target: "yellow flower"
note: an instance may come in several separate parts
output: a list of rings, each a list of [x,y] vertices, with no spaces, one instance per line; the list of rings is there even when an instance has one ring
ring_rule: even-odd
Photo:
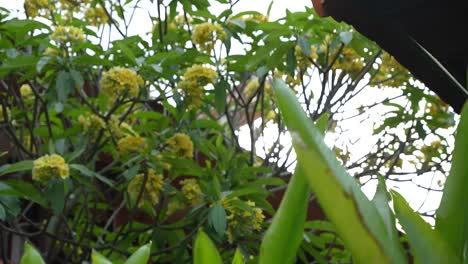
[[[352,49],[344,47],[342,51],[338,56],[337,60],[335,62],[332,66],[333,69],[340,69],[348,73],[351,78],[355,79],[362,70],[364,66],[364,64],[361,57]],[[335,53],[331,55],[332,60],[336,55],[336,53]]]
[[[213,84],[217,76],[217,72],[212,69],[198,65],[193,65],[192,67],[188,68],[178,85],[178,87],[182,92],[188,102],[195,107],[200,105],[203,97],[203,90],[205,86],[211,83]]]
[[[85,115],[80,115],[78,118],[78,122],[82,128],[83,132],[89,135],[97,136],[100,132],[102,130],[106,128],[106,125],[103,119],[102,119],[96,115],[89,113]]]
[[[49,1],[47,0],[25,0],[24,6],[25,5],[26,12],[29,16],[34,18],[35,17],[38,15],[40,10],[49,8]]]
[[[108,17],[105,11],[102,7],[98,7],[94,8],[88,8],[85,12],[85,18],[87,22],[94,26],[98,26],[106,24],[108,21]]]
[[[266,114],[265,120],[266,118],[267,123],[269,121],[275,121],[276,119],[276,115],[275,111],[271,110]]]
[[[35,160],[33,164],[32,179],[40,182],[45,183],[51,179],[57,177],[61,177],[59,178],[65,179],[69,177],[69,166],[61,156],[56,154],[50,155],[45,155]]]
[[[127,155],[131,154],[140,153],[145,150],[147,146],[146,141],[145,139],[139,136],[126,136],[118,141],[118,146],[119,154],[123,155]]]
[[[85,37],[82,29],[71,26],[57,26],[55,32],[49,37],[53,40],[58,43],[78,43],[83,42],[85,41]]]
[[[221,26],[212,24],[213,23],[205,22],[206,23],[199,24],[194,27],[192,37],[192,41],[200,46],[201,51],[209,52],[213,49],[215,44],[217,40],[223,40],[227,38],[227,36],[225,32]]]
[[[179,182],[182,186],[181,190],[186,200],[192,205],[198,204],[198,203],[202,202],[202,192],[200,187],[196,180],[197,179],[186,179]]]
[[[246,85],[244,90],[244,94],[246,98],[249,98],[256,92],[260,85],[258,77],[254,77],[250,79],[249,80]]]
[[[172,151],[176,153],[182,157],[188,158],[192,158],[193,156],[193,143],[188,135],[181,133],[176,133],[175,135],[168,139],[166,143],[172,148]]]
[[[100,82],[102,88],[102,92],[107,96],[114,100],[122,96],[129,96],[133,98],[137,97],[139,94],[140,88],[144,83],[143,79],[134,71],[126,68],[118,67],[113,67],[108,71],[104,73]]]
[[[227,215],[228,224],[228,228],[227,233],[229,242],[232,243],[238,237],[242,237],[250,234],[255,231],[259,231],[262,229],[261,225],[265,218],[262,209],[256,207],[255,202],[249,200],[249,201],[244,202],[248,209],[244,209],[239,207],[232,204],[233,201],[239,202],[240,201],[237,197],[232,199],[227,199],[225,198],[221,200],[221,205],[225,208]]]
[[[297,64],[300,69],[304,70],[306,69],[312,65],[312,61],[310,60],[316,60],[318,57],[317,50],[316,46],[311,45],[310,50],[310,55],[308,56],[303,52],[299,45],[295,45],[295,51],[294,53],[296,58]]]
[[[153,207],[159,203],[159,195],[163,188],[163,178],[161,175],[157,175],[153,169],[149,169],[145,179],[145,174],[137,174],[130,183],[127,190],[130,195],[133,199],[138,199],[139,195],[141,198],[138,204],[139,207],[143,205],[144,201],[149,202]]]
[[[28,85],[30,84],[23,84],[20,88],[20,93],[23,98],[31,98],[33,96],[33,92],[30,86]]]

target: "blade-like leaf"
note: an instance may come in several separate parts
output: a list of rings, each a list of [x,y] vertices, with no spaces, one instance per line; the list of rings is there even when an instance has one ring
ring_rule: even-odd
[[[11,173],[15,172],[32,170],[33,166],[33,160],[25,160],[12,164],[7,164],[0,167],[0,176]]]
[[[147,264],[150,256],[151,244],[151,242],[147,244],[143,246],[142,246],[133,253],[127,260],[124,264]]]
[[[302,167],[312,189],[329,219],[333,222],[339,235],[344,242],[346,248],[353,254],[353,258],[356,263],[405,263],[406,259],[392,244],[382,219],[377,209],[365,196],[357,183],[346,171],[337,160],[333,152],[324,144],[323,137],[304,112],[293,93],[282,80],[275,78],[273,84],[276,94],[276,98],[284,120],[292,136],[294,148],[298,157],[298,165]]]
[[[43,206],[43,207],[47,207],[47,201],[39,190],[31,184],[22,180],[12,179],[13,180],[4,181],[0,182],[0,195],[8,195],[15,196],[29,200],[37,203]]]
[[[439,233],[438,231],[432,229],[430,225],[422,219],[420,215],[414,212],[402,196],[398,193],[394,191],[391,191],[395,213],[397,218],[408,236],[411,246],[414,250],[415,256],[420,262],[425,264],[448,263],[452,263],[454,264],[461,263],[460,258],[458,258],[448,244]]]
[[[234,256],[232,262],[232,264],[243,264],[245,263],[243,254],[240,252],[239,248],[237,248]]]
[[[91,258],[92,264],[111,264],[113,263],[97,251],[93,250],[92,253]]]
[[[298,165],[295,173],[291,178],[279,208],[276,213],[270,226],[265,234],[261,245],[259,262],[260,264],[289,263],[293,263],[294,258],[302,240],[304,225],[306,218],[309,193],[309,187],[305,176]]]
[[[439,207],[436,213],[436,228],[460,258],[463,256],[463,252],[468,248],[468,195],[465,193],[468,188],[468,164],[467,160],[468,154],[468,104],[465,104],[465,107],[463,108],[460,122],[457,131],[450,173],[445,184],[444,193]],[[468,263],[468,255],[465,256],[465,263]]]
[[[31,245],[27,242],[26,242],[24,246],[24,251],[25,249],[23,256],[21,257],[20,264],[45,264],[45,263],[39,252]]]
[[[204,264],[208,263],[213,264],[222,264],[222,259],[216,247],[209,237],[201,230],[199,230],[195,242],[193,252],[194,264]]]
[[[404,250],[400,242],[396,226],[395,216],[389,206],[389,201],[392,199],[388,191],[385,183],[385,179],[382,177],[378,177],[378,184],[377,188],[376,193],[373,198],[372,201],[376,207],[381,216],[386,227],[389,239],[393,246],[392,249],[399,251],[391,254],[404,254]]]

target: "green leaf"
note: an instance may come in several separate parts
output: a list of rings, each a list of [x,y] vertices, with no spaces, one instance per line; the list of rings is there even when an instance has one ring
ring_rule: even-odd
[[[131,255],[128,259],[124,264],[147,264],[148,261],[150,256],[151,246],[152,243],[151,242],[141,247]]]
[[[286,63],[286,67],[287,73],[288,73],[292,76],[296,75],[295,74],[295,70],[297,66],[297,63],[295,55],[295,50],[294,46],[290,48],[287,54]]]
[[[461,258],[457,257],[455,253],[437,230],[433,230],[429,224],[423,220],[419,214],[415,213],[402,196],[398,193],[394,191],[391,191],[395,213],[408,237],[412,248],[413,248],[415,256],[420,262],[425,264],[448,263],[454,264],[461,263]]]
[[[21,257],[20,264],[45,264],[45,263],[39,252],[31,245],[27,242],[24,244],[24,248],[25,250],[23,256]]]
[[[51,205],[54,215],[56,215],[60,214],[63,210],[65,202],[65,195],[64,182],[61,180],[53,180],[49,187],[44,191],[45,196],[49,201]]]
[[[386,227],[388,237],[393,246],[392,245],[391,250],[394,250],[398,252],[394,252],[389,254],[394,255],[400,254],[404,255],[404,249],[400,243],[400,239],[398,235],[398,232],[396,228],[396,224],[395,217],[389,206],[389,202],[391,199],[391,197],[387,190],[384,177],[378,177],[378,184],[376,192],[372,200],[377,209],[381,216]]]
[[[6,211],[2,204],[0,204],[0,219],[1,221],[5,221],[6,219]]]
[[[30,171],[32,170],[34,161],[32,160],[25,160],[12,164],[7,164],[0,167],[0,176],[5,175],[11,173],[23,171]]]
[[[115,184],[110,180],[103,176],[93,171],[92,171],[85,166],[80,164],[70,164],[69,167],[76,170],[80,172],[84,175],[90,177],[94,177],[111,187],[114,187]]]
[[[210,209],[208,220],[216,232],[220,237],[223,237],[225,233],[227,225],[226,214],[226,212],[224,208],[221,204],[217,203],[216,204],[216,205]]]
[[[297,43],[299,46],[302,52],[308,57],[310,57],[311,53],[311,45],[310,41],[306,38],[302,36],[300,36],[297,41]]]
[[[436,223],[435,227],[449,244],[459,257],[465,256],[465,262],[468,262],[468,255],[464,256],[463,252],[468,248],[468,198],[466,191],[468,188],[468,164],[467,160],[468,154],[468,103],[463,108],[455,139],[455,144],[452,161],[451,169],[448,177],[446,181],[441,203],[436,213]]]
[[[57,95],[57,99],[62,102],[65,102],[67,98],[69,93],[73,91],[73,86],[74,82],[72,77],[69,72],[64,71],[60,71],[57,77],[56,81],[56,85],[55,87]]]
[[[309,193],[309,187],[305,176],[301,167],[297,165],[295,174],[291,178],[279,208],[274,216],[271,224],[264,236],[260,249],[260,253],[259,264],[274,264],[293,263],[294,258],[302,240],[304,225],[306,219]],[[286,237],[289,239],[284,239]]]
[[[47,201],[44,197],[42,193],[31,184],[22,180],[14,179],[0,182],[0,195],[8,195],[15,196],[29,200],[37,203],[44,207],[47,207]]]
[[[71,76],[74,83],[75,87],[77,87],[81,89],[83,87],[84,81],[82,76],[81,73],[75,70],[70,70],[70,76]]]
[[[232,264],[243,264],[245,263],[243,254],[241,252],[238,247],[235,252],[235,254],[232,261]]]
[[[45,65],[47,65],[47,64],[49,61],[51,57],[49,56],[43,56],[45,57],[41,57],[37,63],[36,68],[37,72],[39,72],[40,73]]]
[[[94,264],[111,264],[113,263],[97,251],[93,250],[92,252],[91,259],[91,263]]]
[[[206,263],[215,264],[223,264],[222,259],[216,247],[209,237],[200,229],[195,240],[193,250],[193,254],[194,264],[208,264]]]
[[[327,216],[334,223],[337,232],[343,241],[346,248],[351,252],[356,263],[406,263],[406,258],[403,254],[390,255],[399,251],[394,249],[384,223],[376,207],[367,198],[361,190],[357,182],[350,176],[339,162],[334,154],[326,145],[323,140],[323,136],[303,110],[294,94],[281,79],[275,78],[273,82],[277,100],[283,119],[291,134],[293,143],[298,159],[298,164],[303,170],[313,191]]]
[[[222,80],[216,85],[215,90],[215,105],[218,112],[219,113],[224,113],[226,105],[227,95],[227,90],[230,88],[229,83],[224,80]]]

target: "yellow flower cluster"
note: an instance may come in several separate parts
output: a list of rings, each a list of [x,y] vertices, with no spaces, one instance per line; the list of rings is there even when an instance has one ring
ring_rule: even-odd
[[[33,164],[32,177],[33,180],[45,183],[51,179],[55,177],[59,177],[65,179],[69,177],[69,166],[61,156],[56,154],[46,155],[39,158],[35,160]]]
[[[332,66],[333,69],[340,69],[348,73],[351,78],[356,78],[364,66],[364,64],[361,57],[352,49],[344,47],[342,51],[338,56],[339,56],[335,62]],[[334,53],[333,53],[331,57],[331,59],[332,59],[338,54]]]
[[[80,43],[85,41],[85,37],[82,29],[76,27],[70,26],[57,26],[55,32],[49,37],[53,40],[58,43]]]
[[[227,212],[228,228],[227,233],[229,242],[232,244],[236,237],[241,237],[245,235],[250,234],[254,231],[259,231],[262,229],[261,225],[265,218],[262,209],[256,207],[255,202],[249,200],[245,203],[249,208],[249,210],[242,209],[236,206],[232,205],[232,201],[239,201],[238,197],[231,199],[223,199],[220,204],[224,207]]]
[[[312,61],[310,60],[316,60],[318,57],[317,50],[316,46],[312,45],[310,48],[310,56],[307,56],[302,50],[299,45],[296,45],[295,48],[294,53],[296,58],[297,64],[300,69],[304,70],[308,68],[312,65]]]
[[[269,17],[259,13],[257,14],[244,16],[240,19],[242,20],[246,22],[252,21],[251,22],[261,23],[268,22],[269,18]]]
[[[28,85],[30,84],[23,84],[20,88],[20,93],[23,98],[27,98],[33,95],[33,92],[30,86]]]
[[[396,88],[400,87],[405,84],[409,80],[410,76],[409,72],[400,64],[389,54],[385,52],[381,58],[382,62],[380,66],[379,73],[373,78],[372,82],[376,84],[377,87],[391,87]]]
[[[26,13],[31,17],[33,18],[39,15],[39,12],[44,9],[52,9],[53,6],[49,4],[49,1],[47,0],[25,0],[24,6],[25,6]]]
[[[272,121],[275,122],[276,120],[276,116],[277,118],[276,112],[273,110],[271,110],[266,114],[265,119],[268,123],[268,121]]]
[[[103,93],[111,99],[111,101],[116,99],[122,96],[130,96],[133,98],[138,97],[140,91],[140,87],[144,84],[143,78],[134,71],[126,68],[118,67],[113,67],[108,71],[104,73],[102,78],[100,82],[102,89]]]
[[[181,190],[185,198],[191,205],[195,205],[201,202],[202,202],[202,192],[200,187],[196,180],[197,179],[185,179],[180,182],[181,186],[182,184],[182,188]]]
[[[135,136],[129,135],[119,140],[117,145],[118,149],[120,155],[126,155],[138,153],[144,152],[147,147],[147,144],[145,139],[139,136]]]
[[[149,169],[145,179],[145,174],[137,174],[132,180],[129,184],[128,188],[128,192],[132,198],[136,200],[141,194],[141,199],[139,200],[138,207],[142,206],[145,201],[149,202],[153,207],[159,203],[159,193],[163,190],[164,186],[163,178],[161,175],[157,175],[153,169]]]
[[[192,158],[193,156],[193,143],[188,135],[181,133],[176,133],[175,135],[168,139],[166,143],[171,147],[172,151],[176,153],[178,155],[185,158]]]
[[[207,84],[214,83],[217,76],[217,72],[212,69],[205,67],[201,65],[193,65],[192,67],[188,68],[178,85],[178,88],[182,91],[185,98],[190,104],[196,107],[200,105],[203,97],[203,89]]]
[[[96,26],[98,27],[107,23],[108,21],[108,17],[105,11],[102,7],[97,7],[95,8],[88,8],[85,12],[85,18],[87,22],[94,26]]]
[[[227,37],[226,33],[220,25],[216,25],[208,22],[204,22],[206,23],[199,24],[194,27],[192,37],[192,41],[200,46],[201,51],[209,52],[213,49],[215,44],[217,40],[225,40]]]
[[[260,86],[259,80],[258,77],[252,77],[254,78],[250,78],[247,83],[244,90],[244,94],[246,98],[250,98],[257,90]]]
[[[89,134],[91,134],[95,136],[102,130],[106,128],[106,124],[105,124],[104,120],[93,114],[89,113],[85,115],[80,115],[78,118],[78,122],[80,125],[84,133]]]
[[[81,115],[78,117],[78,121],[84,133],[92,137],[98,136],[102,129],[103,136],[107,137],[111,135],[116,138],[119,139],[129,135],[138,135],[129,124],[125,122],[121,122],[117,116],[113,115],[110,118],[107,125],[103,119],[96,115],[89,113],[85,115]]]

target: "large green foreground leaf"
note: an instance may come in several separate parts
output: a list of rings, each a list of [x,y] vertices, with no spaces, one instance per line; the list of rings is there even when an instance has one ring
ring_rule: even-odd
[[[438,231],[432,229],[430,225],[422,219],[420,215],[413,211],[412,209],[405,200],[399,193],[392,191],[394,209],[397,217],[400,223],[407,234],[411,245],[414,251],[416,257],[420,263],[429,264],[438,264],[447,263],[454,264],[461,263],[453,251],[439,233]]]
[[[468,263],[468,196],[466,192],[468,188],[468,104],[466,104],[462,111],[461,120],[458,126],[450,173],[446,182],[443,195],[440,206],[436,214],[436,229],[449,244],[450,246],[460,258],[464,258],[464,263]]]
[[[281,79],[274,79],[273,84],[276,94],[277,101],[284,120],[291,134],[295,150],[298,157],[298,165],[302,167],[311,187],[327,216],[334,224],[339,235],[345,243],[346,248],[350,250],[356,263],[406,263],[406,258],[398,244],[392,240],[382,219],[379,212],[372,202],[362,193],[358,184],[346,171],[338,161],[331,150],[325,145],[322,135],[303,111],[294,94]]]
[[[201,230],[199,230],[197,236],[195,240],[193,251],[193,256],[194,264],[203,264],[207,263],[214,264],[219,264],[223,263],[220,255],[215,245],[208,236],[208,235]]]
[[[260,252],[259,264],[280,264],[293,263],[297,251],[301,243],[303,235],[304,225],[306,218],[309,193],[309,187],[305,176],[301,168],[297,166],[295,174],[292,176],[280,206],[277,211],[270,226],[265,235],[262,242]]]

